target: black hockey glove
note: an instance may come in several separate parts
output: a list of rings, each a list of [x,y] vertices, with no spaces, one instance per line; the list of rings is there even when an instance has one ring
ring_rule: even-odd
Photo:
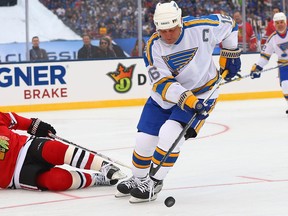
[[[32,122],[27,132],[32,135],[36,136],[37,137],[49,137],[49,133],[56,134],[56,130],[49,124],[40,120],[41,119],[36,118],[32,118]]]

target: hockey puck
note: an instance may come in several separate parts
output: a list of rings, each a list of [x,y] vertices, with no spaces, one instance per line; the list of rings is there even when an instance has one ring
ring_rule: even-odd
[[[170,196],[171,197],[167,197],[164,202],[167,207],[171,207],[175,204],[175,200],[174,197]]]

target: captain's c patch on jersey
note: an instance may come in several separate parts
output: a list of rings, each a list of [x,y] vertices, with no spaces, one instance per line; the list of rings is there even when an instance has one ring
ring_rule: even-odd
[[[194,48],[193,48],[185,50],[165,56],[162,56],[162,58],[174,76],[176,76],[179,74],[179,70],[188,64],[194,57],[197,52],[198,48],[198,47]]]

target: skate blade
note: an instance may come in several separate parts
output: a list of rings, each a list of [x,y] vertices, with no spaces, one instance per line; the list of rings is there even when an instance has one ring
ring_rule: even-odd
[[[122,172],[120,170],[116,172],[112,175],[111,180],[119,180],[123,179],[127,177],[127,175]]]
[[[126,194],[122,193],[118,191],[115,193],[115,198],[121,198],[130,196],[130,193]]]
[[[131,196],[131,199],[130,197],[129,201],[131,204],[141,203],[148,202],[156,200],[157,196],[157,194],[154,195],[154,196],[149,199],[141,199]]]

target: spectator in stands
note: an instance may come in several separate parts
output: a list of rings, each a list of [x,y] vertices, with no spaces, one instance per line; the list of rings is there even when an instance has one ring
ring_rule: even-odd
[[[139,43],[138,38],[135,43],[134,47],[131,52],[131,57],[136,57],[140,56],[139,53],[139,49],[138,47]],[[144,51],[146,44],[146,43],[144,39],[142,39],[142,56]]]
[[[30,49],[30,61],[43,61],[48,60],[48,56],[46,51],[45,49],[41,49],[39,46],[40,43],[39,38],[38,36],[34,36],[32,39],[32,49]]]
[[[57,8],[55,12],[56,12],[57,16],[61,19],[63,19],[65,15],[66,11],[65,10],[61,5],[59,8]]]
[[[110,49],[111,49],[115,52],[116,56],[117,57],[121,58],[125,58],[127,57],[121,47],[114,43],[113,42],[112,38],[108,35],[106,35],[105,38],[107,38],[110,42]]]
[[[17,5],[17,0],[1,0],[0,2],[0,6],[13,6]]]
[[[252,25],[248,22],[246,22],[246,47],[245,45],[246,51],[254,52],[257,51],[257,39],[254,32]],[[235,21],[238,25],[239,30],[238,31],[238,43],[240,49],[241,47],[242,51],[244,47],[243,40],[244,35],[243,34],[243,21],[241,13],[239,11],[235,11],[237,12],[234,12],[233,17]]]
[[[103,36],[99,34],[101,22],[103,23],[107,29],[107,33],[114,38],[126,38],[137,37],[137,25],[136,25],[138,18],[137,1],[133,0],[118,1],[112,0],[76,0],[60,0],[56,1],[46,0],[38,0],[41,2],[58,16],[69,27],[78,34],[82,35],[85,33],[85,29],[90,29],[89,34],[92,39],[98,39]],[[201,0],[178,0],[177,3],[182,8],[183,16],[190,15],[194,16],[203,15],[207,15],[213,13],[220,13],[224,11],[229,15],[235,11],[241,9],[240,0],[225,1],[213,0],[209,1]],[[247,0],[246,3],[247,4],[246,11],[247,18],[254,16],[260,17],[262,22],[266,19],[271,16],[271,4],[277,6],[281,6],[280,1],[272,0],[266,1]],[[142,5],[143,23],[143,36],[150,36],[155,30],[153,22],[153,14],[158,0],[145,0]],[[57,9],[63,7],[66,11],[63,18],[62,14],[58,15]]]
[[[103,21],[102,23],[100,23],[99,31],[99,35],[104,36],[107,34],[107,28],[104,23]]]
[[[84,35],[82,36],[83,44],[82,48],[79,49],[78,54],[78,59],[88,59],[101,58],[103,55],[103,51],[97,46],[95,46],[91,44],[91,39],[89,35]]]
[[[106,37],[102,37],[100,40],[99,44],[100,44],[99,46],[103,52],[102,53],[102,57],[105,58],[113,58],[117,57],[113,49],[111,49],[111,44],[110,40]]]

